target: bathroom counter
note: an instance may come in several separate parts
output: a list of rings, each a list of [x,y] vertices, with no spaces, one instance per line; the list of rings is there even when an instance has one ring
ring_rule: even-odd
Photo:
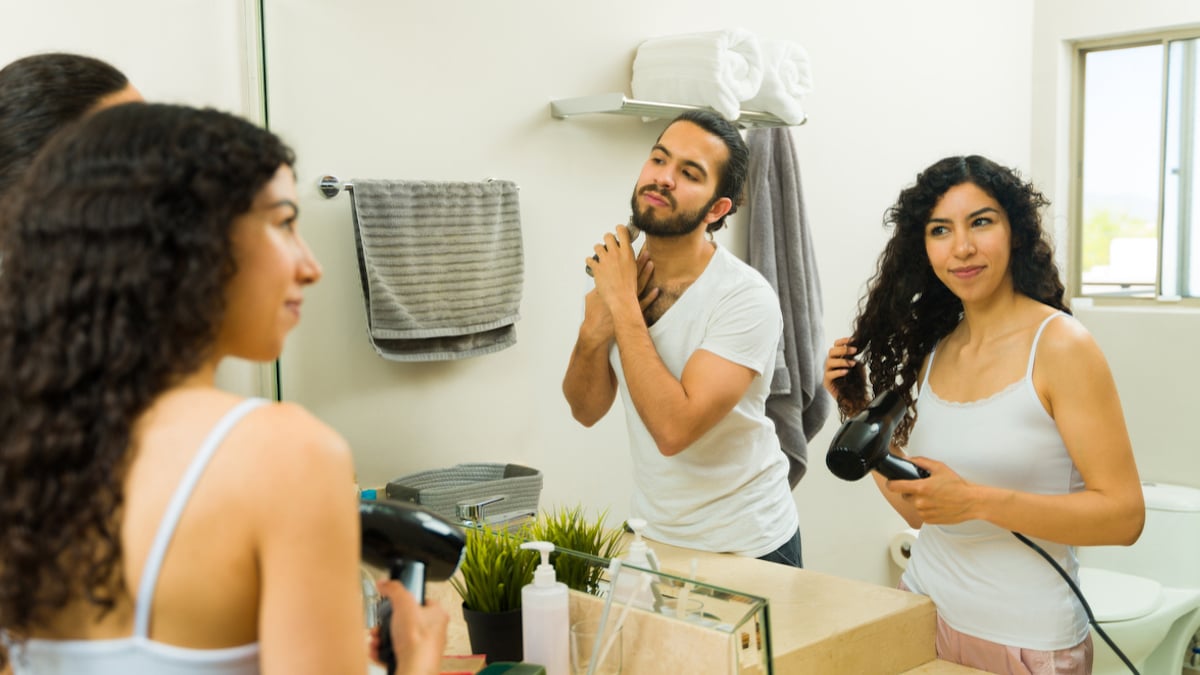
[[[707,553],[650,542],[666,572],[686,577],[692,558],[698,559],[698,580],[769,599],[774,671],[781,675],[794,673],[900,675],[965,675],[981,671],[936,660],[934,646],[936,619],[933,604],[924,596],[857,581],[732,555]],[[653,626],[640,626],[639,631],[667,631],[646,641],[656,646],[654,658],[660,666],[673,659],[698,658],[711,641],[711,635],[696,635],[682,622],[664,620]],[[450,615],[446,654],[471,654],[459,596],[447,582],[427,583],[427,597],[440,603]],[[599,599],[572,592],[572,617],[598,611]],[[625,672],[636,675],[638,658],[627,656]],[[703,672],[686,668],[678,672]]]
[[[935,660],[936,615],[933,604],[926,597],[896,589],[733,555],[708,553],[651,542],[665,572],[687,577],[691,559],[698,559],[698,580],[769,599],[771,642],[776,673],[870,674],[903,673],[914,675],[956,675],[980,671]]]

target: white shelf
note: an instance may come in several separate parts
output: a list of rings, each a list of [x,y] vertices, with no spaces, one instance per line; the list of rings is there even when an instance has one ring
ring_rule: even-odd
[[[551,113],[553,117],[561,119],[577,115],[600,113],[656,118],[673,118],[684,111],[701,109],[700,106],[644,101],[627,98],[622,92],[602,94],[551,101]],[[743,128],[764,127],[795,126],[770,113],[742,110],[734,123]],[[804,124],[808,119],[804,119],[798,124]]]

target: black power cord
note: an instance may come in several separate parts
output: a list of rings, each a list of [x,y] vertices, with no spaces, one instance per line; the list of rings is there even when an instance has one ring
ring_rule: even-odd
[[[1023,535],[1015,531],[1011,533],[1020,541],[1032,549],[1053,566],[1056,571],[1066,582],[1079,600],[1085,612],[1089,623],[1134,675],[1140,675],[1138,671],[1121,650],[1115,644],[1098,624],[1089,605],[1078,587],[1070,577],[1058,564],[1055,560],[1038,545]]]

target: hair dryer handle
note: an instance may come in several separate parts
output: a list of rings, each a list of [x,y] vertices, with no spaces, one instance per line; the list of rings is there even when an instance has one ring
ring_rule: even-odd
[[[392,562],[389,570],[391,579],[399,581],[416,599],[417,604],[424,605],[425,577],[425,564],[420,561],[400,559]]]
[[[415,598],[418,604],[424,604],[425,577],[425,563],[418,561],[402,559],[392,561],[389,572],[391,579],[399,581]],[[385,664],[386,672],[391,675],[396,671],[396,658],[392,644],[390,628],[392,617],[392,609],[390,601],[385,598],[380,601],[378,609],[379,625],[379,643],[378,654],[381,661]]]
[[[891,453],[886,453],[873,468],[890,480],[915,480],[929,477],[929,472],[906,459],[901,458]]]

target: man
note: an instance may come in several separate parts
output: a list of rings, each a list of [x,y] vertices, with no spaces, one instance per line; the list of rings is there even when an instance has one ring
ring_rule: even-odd
[[[646,536],[665,543],[703,550],[734,553],[801,567],[798,518],[787,480],[788,463],[764,409],[783,323],[777,296],[759,273],[710,239],[736,207],[748,168],[748,149],[736,129],[724,119],[707,111],[688,111],[674,120],[654,144],[633,192],[631,224],[646,234],[642,250],[635,260],[628,227],[606,234],[587,263],[596,285],[586,298],[585,314],[562,387],[576,420],[589,427],[608,413],[619,389],[625,402],[635,481],[632,514],[648,521]]]

